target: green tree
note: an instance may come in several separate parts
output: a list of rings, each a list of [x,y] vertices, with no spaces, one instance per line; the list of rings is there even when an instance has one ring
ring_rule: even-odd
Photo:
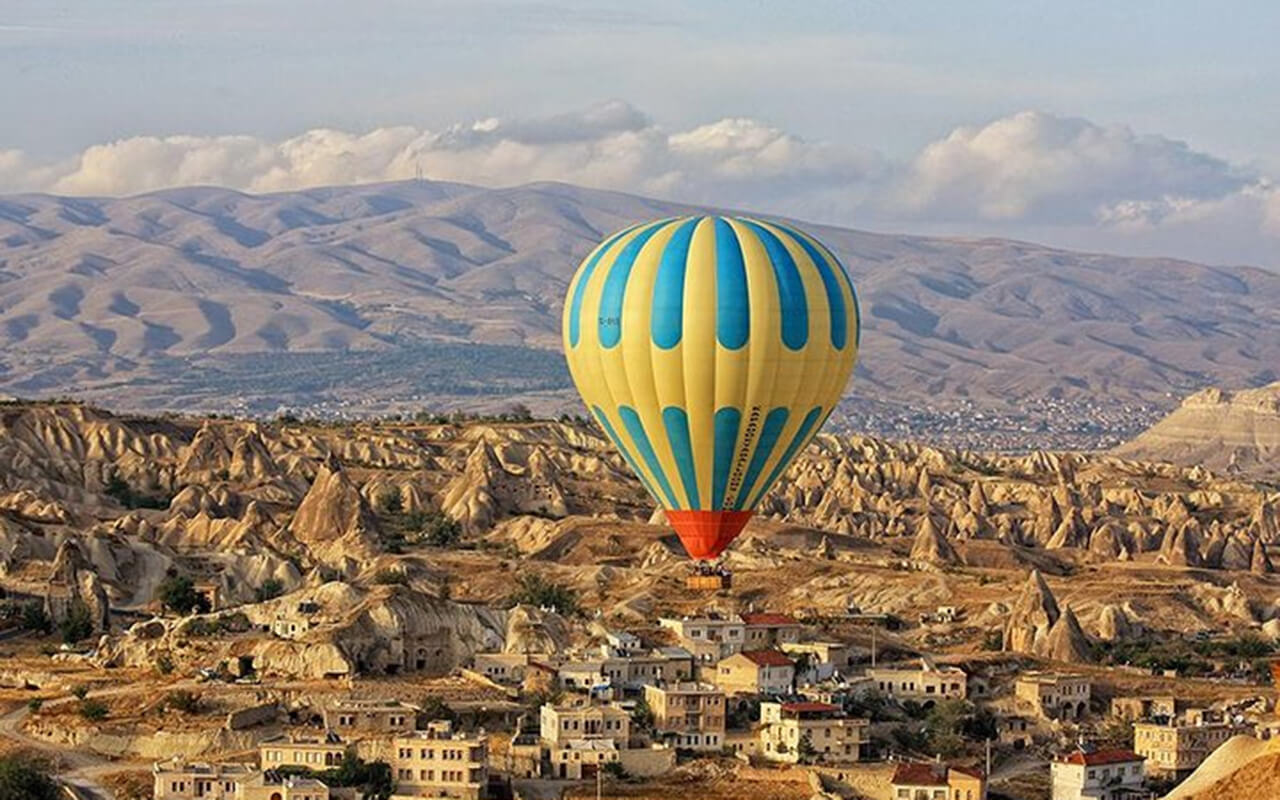
[[[47,764],[25,754],[10,754],[0,758],[0,800],[59,800],[60,794],[58,787],[51,777]]]
[[[564,615],[575,615],[579,610],[577,596],[571,588],[545,578],[535,573],[525,573],[517,577],[517,587],[511,598],[512,604],[522,604],[548,608]]]
[[[636,703],[631,712],[631,717],[633,728],[646,732],[652,732],[655,722],[655,717],[651,708],[645,699],[642,696]]]
[[[400,490],[395,488],[388,488],[379,495],[379,503],[381,510],[385,513],[395,515],[400,514],[404,508]]]
[[[194,582],[188,576],[172,575],[161,582],[157,589],[157,596],[165,607],[177,613],[186,614],[194,612],[205,612],[209,610],[207,601],[204,596],[195,590]]]
[[[818,758],[818,753],[813,743],[810,733],[807,730],[801,737],[797,745],[797,752],[799,759],[802,764],[812,764],[816,762]]]
[[[24,629],[48,634],[52,631],[52,623],[40,604],[32,602],[27,604],[23,607],[21,624]]]
[[[73,644],[91,636],[95,629],[93,618],[86,604],[76,597],[71,604],[66,617],[58,624],[64,643]]]
[[[446,720],[456,724],[459,720],[458,714],[451,708],[437,695],[426,695],[420,703],[420,715],[425,721]]]
[[[283,583],[277,579],[273,578],[267,578],[255,591],[255,598],[257,602],[264,602],[278,597],[284,593],[285,587]]]
[[[87,696],[89,692],[89,687],[84,684],[79,684],[72,689],[72,695],[76,698],[83,701]]]
[[[31,713],[39,713],[43,706],[43,699],[39,698],[31,698],[27,704],[28,711]]]

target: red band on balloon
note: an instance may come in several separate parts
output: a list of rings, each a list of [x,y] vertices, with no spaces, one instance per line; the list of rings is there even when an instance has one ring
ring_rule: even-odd
[[[690,557],[702,560],[714,559],[735,539],[752,516],[752,511],[740,511],[666,510],[665,515],[670,525],[674,528]]]

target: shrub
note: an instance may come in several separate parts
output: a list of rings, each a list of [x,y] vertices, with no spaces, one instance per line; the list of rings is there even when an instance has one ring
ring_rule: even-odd
[[[624,780],[629,777],[621,763],[615,761],[605,763],[603,769],[606,776],[616,780]]]
[[[80,713],[83,718],[92,721],[101,721],[107,718],[108,714],[108,709],[105,703],[94,699],[86,699],[81,701],[80,708]]]
[[[381,569],[375,575],[373,580],[375,584],[384,585],[407,585],[408,579],[404,571],[396,569]]]
[[[52,623],[40,604],[35,602],[24,605],[22,612],[21,625],[26,630],[36,631],[46,634],[52,632]]]
[[[156,661],[156,669],[163,675],[168,675],[172,673],[174,669],[174,665],[172,660],[168,654],[161,654]]]
[[[89,692],[89,687],[84,684],[76,685],[72,690],[72,695],[76,698],[83,701],[87,696]]]
[[[40,698],[31,698],[27,704],[28,711],[31,713],[37,713],[42,709],[44,700]]]
[[[207,600],[195,590],[194,582],[188,576],[172,575],[164,580],[157,588],[157,596],[165,607],[178,613],[185,614],[191,613],[196,611],[205,612],[209,611]]]
[[[0,800],[59,800],[61,795],[58,787],[51,777],[48,766],[40,760],[18,753],[0,757]]]
[[[572,589],[533,573],[529,573],[518,576],[516,590],[511,597],[512,604],[525,604],[548,608],[565,615],[577,614],[579,607],[576,595]]]
[[[165,707],[189,714],[198,714],[202,709],[202,703],[200,695],[187,690],[176,690],[168,693],[165,698]]]
[[[436,695],[428,695],[422,699],[420,715],[425,721],[442,720],[448,720],[456,724],[459,719],[458,714]]]
[[[432,546],[445,547],[453,545],[461,538],[462,532],[460,524],[454,519],[439,511],[414,512],[407,517],[406,523],[409,528],[417,533],[415,538]]]
[[[391,514],[400,514],[403,510],[403,503],[400,491],[394,488],[389,488],[380,493],[378,499],[380,508],[384,513]]]
[[[64,642],[68,644],[73,644],[91,636],[95,629],[93,618],[87,606],[77,598],[72,603],[66,616],[58,626]]]
[[[264,602],[278,597],[284,593],[285,587],[282,582],[274,578],[267,578],[255,591],[255,598],[257,602]]]
[[[172,498],[167,496],[135,492],[131,486],[117,475],[112,477],[104,487],[104,494],[108,495],[128,509],[160,509],[169,508]]]

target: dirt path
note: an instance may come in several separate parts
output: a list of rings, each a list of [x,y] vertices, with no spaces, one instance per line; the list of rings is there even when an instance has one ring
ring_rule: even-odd
[[[124,765],[88,751],[61,747],[27,735],[22,730],[22,725],[31,711],[26,705],[22,705],[0,718],[0,735],[30,749],[49,755],[65,766],[58,777],[61,781],[72,786],[85,800],[116,800],[114,793],[98,781],[102,775],[119,770]],[[92,692],[87,697],[100,698],[136,692],[139,688],[130,684]],[[77,701],[75,697],[68,696],[47,701],[44,707],[54,707]],[[192,681],[175,685],[179,687],[195,686],[196,682]]]

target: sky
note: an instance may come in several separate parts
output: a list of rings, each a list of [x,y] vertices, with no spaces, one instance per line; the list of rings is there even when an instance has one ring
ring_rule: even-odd
[[[883,231],[1022,238],[1068,247],[1280,268],[1280,47],[1280,4],[1263,0],[1214,4],[1176,0],[1109,2],[845,0],[750,0],[546,2],[483,0],[84,0],[0,0],[0,191],[119,195],[197,182],[258,191],[425,176],[490,185],[557,180]]]

